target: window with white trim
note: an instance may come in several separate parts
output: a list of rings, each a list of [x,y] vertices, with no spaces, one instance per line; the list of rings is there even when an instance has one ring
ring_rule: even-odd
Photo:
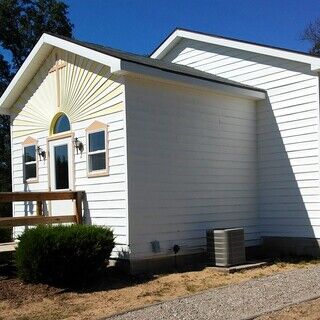
[[[32,145],[28,145],[24,146],[24,177],[25,181],[28,181],[37,179],[37,154],[36,145],[34,144]]]
[[[108,166],[108,162],[107,155],[108,155],[107,148],[107,133],[106,129],[99,129],[101,130],[91,131],[87,133],[88,137],[87,136],[88,146],[88,170],[89,174],[102,173],[107,173]]]

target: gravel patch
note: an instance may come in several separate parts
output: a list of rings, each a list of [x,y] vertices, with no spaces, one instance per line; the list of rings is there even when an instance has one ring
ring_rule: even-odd
[[[320,296],[320,267],[310,267],[277,274],[244,282],[240,284],[227,286],[206,291],[202,293],[157,304],[144,308],[107,318],[114,320],[146,320],[150,319],[157,320],[171,319],[188,320],[229,319],[236,320],[251,319],[258,315],[280,309],[293,304],[312,299]]]

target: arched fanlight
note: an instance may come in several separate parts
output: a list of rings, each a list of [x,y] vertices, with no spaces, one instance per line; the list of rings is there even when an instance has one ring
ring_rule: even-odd
[[[52,128],[52,133],[54,134],[70,131],[70,122],[67,116],[63,113],[61,113],[54,121]]]

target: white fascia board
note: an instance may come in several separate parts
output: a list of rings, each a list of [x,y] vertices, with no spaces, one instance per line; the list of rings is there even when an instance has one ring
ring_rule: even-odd
[[[311,65],[311,69],[312,71],[320,73],[320,62],[317,64],[313,64]]]
[[[96,51],[54,36],[46,34],[43,34],[42,36],[28,56],[3,94],[0,99],[0,113],[4,113],[6,109],[10,108],[18,98],[26,86],[33,77],[44,61],[53,49],[55,47],[68,51],[105,65],[109,65],[111,73],[118,71],[121,64],[119,59]]]
[[[168,38],[151,56],[151,58],[160,59],[164,57],[174,46],[180,39],[184,38],[216,45],[218,45],[256,53],[280,58],[310,64],[312,71],[319,71],[320,67],[320,58],[306,55],[298,53],[280,49],[272,48],[266,46],[248,43],[240,41],[222,38],[198,33],[184,30],[175,30]]]
[[[181,40],[181,36],[178,34],[179,30],[176,30],[155,50],[150,56],[150,58],[158,59],[162,59],[166,54],[172,50],[177,43]]]
[[[196,86],[212,90],[216,92],[222,93],[230,95],[237,96],[244,98],[248,98],[254,100],[261,100],[266,98],[266,94],[261,91],[252,90],[245,88],[230,85],[202,79],[189,75],[185,75],[179,74],[172,72],[138,64],[133,62],[126,61],[122,61],[120,74],[134,74],[138,76],[148,77],[156,80],[160,80],[172,83],[181,83],[192,87]]]
[[[86,58],[97,62],[110,67],[110,72],[112,73],[119,70],[120,66],[120,59],[113,57],[108,55],[80,45],[74,43],[63,39],[46,34],[42,36],[44,39],[44,43],[47,43],[55,47],[68,51]]]
[[[42,63],[46,56],[51,52],[52,48],[51,46],[42,43],[41,38],[33,49],[28,56],[8,86],[3,94],[0,99],[0,109],[3,114],[5,109],[9,109],[17,99],[21,93],[20,94],[20,89],[26,85],[26,84],[32,77],[35,73],[37,68],[37,65]]]

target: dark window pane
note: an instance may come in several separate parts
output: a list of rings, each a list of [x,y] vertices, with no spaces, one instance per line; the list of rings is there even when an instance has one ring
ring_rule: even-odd
[[[24,160],[25,162],[29,162],[36,161],[36,149],[35,145],[31,145],[33,146],[28,146],[24,148]]]
[[[104,151],[103,153],[93,154],[94,155],[89,155],[89,167],[90,171],[102,170],[106,169],[106,155]]]
[[[69,188],[69,184],[68,163],[68,145],[60,145],[62,146],[58,146],[54,147],[55,172],[55,175],[56,189],[67,189]]]
[[[70,123],[67,116],[65,115],[61,115],[57,120],[54,127],[53,133],[59,133],[67,131],[70,131]]]
[[[105,131],[99,131],[101,132],[90,133],[89,136],[89,152],[93,152],[99,150],[104,150],[105,148]]]
[[[27,180],[29,179],[36,178],[36,165],[35,163],[33,164],[29,164],[25,165],[25,179]]]

